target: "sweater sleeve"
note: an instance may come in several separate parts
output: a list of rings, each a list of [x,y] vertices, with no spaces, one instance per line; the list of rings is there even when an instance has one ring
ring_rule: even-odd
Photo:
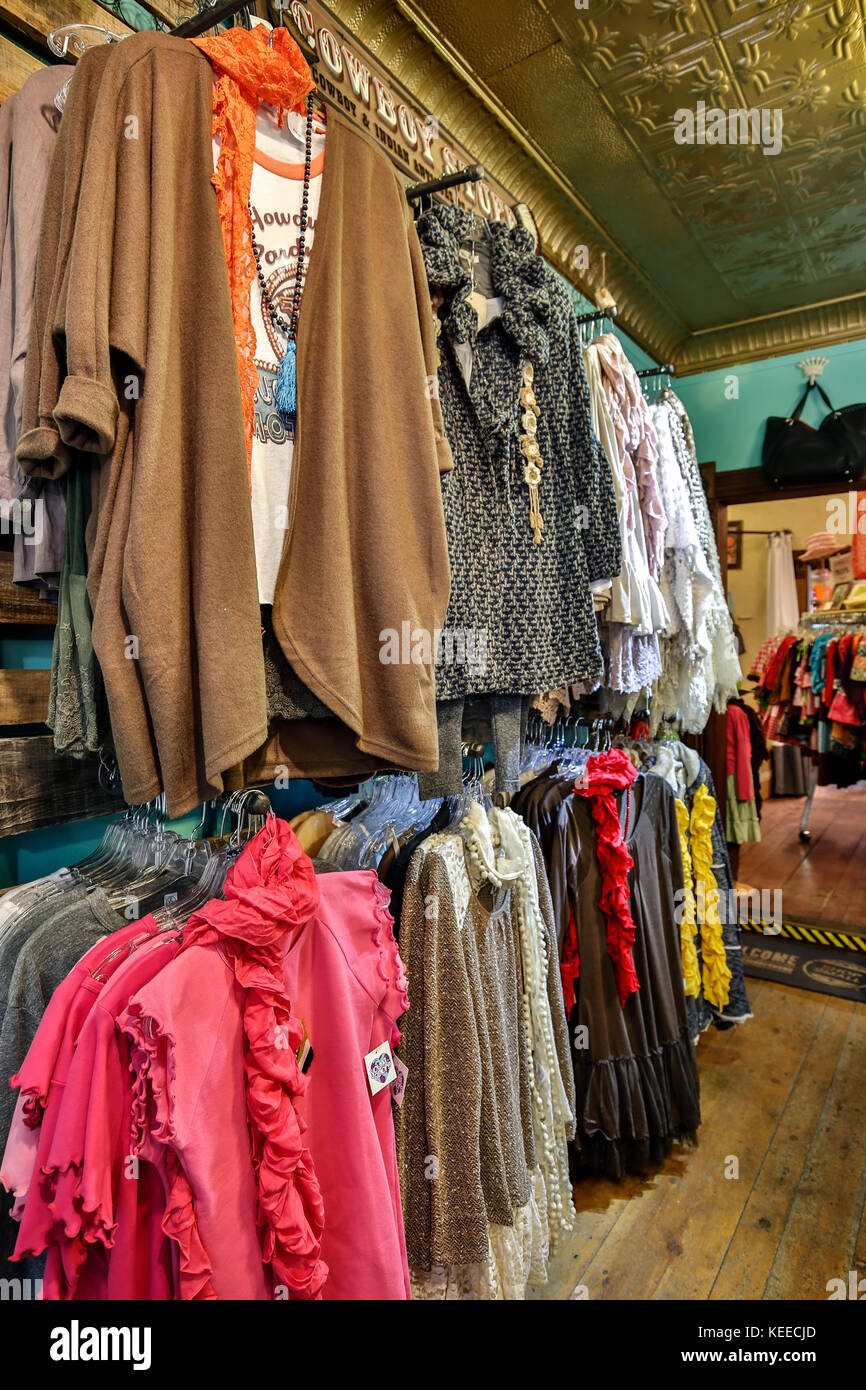
[[[409,991],[412,1003],[400,1052],[410,1070],[404,1109],[411,1103],[413,1108],[402,1119],[400,1173],[410,1268],[428,1271],[432,1265],[484,1261],[488,1246],[486,1212],[481,1172],[482,1058],[457,910],[445,863],[435,851],[430,851],[419,867],[412,863],[401,919],[412,918],[412,934],[423,938],[420,951],[414,944],[409,953]],[[423,1004],[419,1010],[416,986],[419,974],[423,980]]]
[[[28,79],[15,113],[14,129],[16,146],[13,150],[12,173],[14,185],[10,222],[14,251],[14,308],[10,364],[10,386],[15,420],[20,431],[23,379],[36,273],[39,238],[34,232],[41,218],[60,116],[54,104],[55,95],[69,79],[66,67],[60,66],[43,69]]]
[[[56,478],[67,472],[72,456],[53,414],[69,368],[66,358],[65,325],[69,265],[85,179],[85,161],[90,159],[89,188],[93,183],[103,148],[90,143],[89,133],[95,122],[98,100],[112,45],[92,47],[76,64],[46,183],[36,267],[36,274],[21,396],[21,434],[15,455],[23,473],[30,476]],[[91,306],[87,299],[77,304],[78,315],[84,315]],[[96,246],[90,246],[94,275]]]
[[[439,356],[434,329],[429,287],[420,244],[408,204],[404,197],[406,204],[405,216],[423,352],[426,371],[427,392],[431,410],[439,471],[443,473],[453,469],[453,458],[445,433],[438,388],[438,376]]]
[[[538,896],[545,933],[548,959],[547,992],[555,1038],[555,1043],[561,1076],[572,1120],[571,1130],[568,1137],[574,1138],[574,1119],[576,1107],[575,1087],[567,1020],[565,1010],[551,895],[541,849],[535,836],[531,834]]]
[[[111,80],[101,85],[91,126],[74,236],[66,276],[65,342],[66,374],[53,415],[62,439],[70,447],[104,456],[114,445],[119,409],[112,354],[121,352],[129,361],[129,372],[120,371],[120,388],[136,401],[142,394],[147,345],[149,267],[154,250],[153,233],[168,241],[172,228],[151,228],[151,162],[158,152],[152,139],[152,93],[144,61],[135,62],[117,92]]]
[[[214,189],[211,141],[212,72],[206,58],[184,40],[141,36],[142,55],[131,66],[118,103],[116,204],[107,337],[125,410],[133,409],[134,476],[122,570],[121,607],[138,642],[138,663],[170,816],[181,815],[222,788],[222,773],[253,754],[267,739],[267,706],[241,401],[226,263]],[[106,681],[130,685],[124,652],[116,647],[101,660]],[[82,352],[100,383],[106,338],[92,346],[82,332]]]

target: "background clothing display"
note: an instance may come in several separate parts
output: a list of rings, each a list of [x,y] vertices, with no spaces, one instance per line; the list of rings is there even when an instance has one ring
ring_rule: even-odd
[[[727,747],[726,751],[727,789],[726,805],[727,811],[726,839],[730,843],[742,843],[748,840],[760,840],[759,804],[754,773],[752,727],[745,707],[740,702],[731,702],[726,713]],[[758,736],[763,744],[763,738],[758,730]]]

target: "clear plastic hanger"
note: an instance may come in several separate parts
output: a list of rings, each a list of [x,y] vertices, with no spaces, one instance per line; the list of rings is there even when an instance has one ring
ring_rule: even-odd
[[[129,35],[107,29],[102,26],[85,23],[73,23],[57,27],[48,34],[47,41],[51,52],[57,57],[68,58],[70,51],[77,56],[82,56],[88,49],[107,43],[119,42]],[[54,101],[56,109],[62,113],[64,109],[71,80],[71,76],[55,94]]]
[[[211,855],[197,884],[185,897],[154,914],[156,920],[167,927],[177,926],[215,897],[220,896],[229,870],[244,847],[268,821],[276,819],[273,810],[269,808],[265,814],[250,812],[250,807],[267,801],[265,794],[253,788],[230,793],[225,801],[221,825],[221,834],[225,827],[226,816],[237,815],[237,823],[230,833],[227,845]]]
[[[555,743],[557,772],[570,776],[579,775],[584,769],[591,753],[585,742],[577,740],[577,730],[587,727],[587,722],[583,716],[569,713],[561,723],[561,735]],[[574,731],[574,736],[570,741],[567,736],[569,728]]]
[[[555,761],[557,740],[563,742],[556,731],[562,720],[561,714],[557,716],[552,727],[547,725],[538,711],[532,710],[530,713],[524,747],[524,756],[521,766],[521,772],[530,771],[540,773]]]
[[[415,835],[430,825],[442,803],[441,797],[421,802],[416,776],[409,779],[411,795],[408,801],[399,808],[391,818],[372,834],[361,850],[358,867],[363,868],[377,867],[389,846],[398,850],[401,838]]]
[[[193,829],[191,841],[195,849],[208,855],[201,877],[195,888],[182,899],[153,913],[154,921],[158,924],[157,932],[161,937],[179,930],[192,913],[220,894],[229,868],[245,842],[245,837],[242,831],[242,815],[238,815],[238,824],[232,832],[229,845],[217,854],[212,854],[205,843],[195,841],[196,832],[203,829],[207,808],[204,803],[201,823]],[[130,953],[147,941],[153,939],[154,933],[145,932],[110,952],[92,973],[93,979],[100,980],[109,964],[121,954]],[[267,818],[259,815],[247,818],[245,828],[255,834]],[[230,800],[233,806],[238,794],[232,792]],[[239,795],[259,796],[259,793],[247,792]],[[184,867],[189,864],[188,856],[184,853]]]
[[[396,845],[400,834],[428,823],[435,815],[438,803],[424,803],[420,801],[417,779],[414,774],[376,775],[367,806],[356,818],[335,828],[319,851],[318,860],[345,870],[377,866],[389,844]]]
[[[52,30],[47,37],[48,46],[55,56],[63,58],[68,56],[70,49],[77,56],[81,56],[90,48],[113,42],[119,42],[128,35],[110,30],[102,26],[89,23],[78,22],[60,26]]]
[[[493,801],[483,783],[484,767],[481,749],[477,746],[463,745],[463,756],[469,760],[470,766],[463,779],[463,789],[459,796],[450,800],[449,807],[452,812],[451,820],[446,827],[446,833],[452,833],[458,828],[468,812],[469,806],[474,802],[478,802],[487,814],[493,807]]]

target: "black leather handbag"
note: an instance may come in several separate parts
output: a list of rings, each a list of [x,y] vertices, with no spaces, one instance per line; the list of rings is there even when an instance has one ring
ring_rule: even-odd
[[[814,381],[807,385],[790,418],[769,417],[766,422],[762,453],[764,477],[775,487],[830,483],[850,483],[860,478],[866,465],[866,404],[857,404],[835,410],[823,389]],[[816,430],[799,419],[811,389],[817,389],[829,412]]]

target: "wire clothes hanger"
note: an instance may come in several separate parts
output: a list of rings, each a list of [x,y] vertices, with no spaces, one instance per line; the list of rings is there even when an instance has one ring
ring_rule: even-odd
[[[616,304],[611,305],[589,312],[576,315],[576,321],[578,328],[578,336],[581,347],[585,348],[598,335],[607,331],[613,332],[618,311]]]
[[[638,379],[645,384],[643,389],[648,400],[655,401],[660,400],[663,393],[671,388],[671,379],[676,370],[674,364],[667,363],[655,368],[644,369],[637,372]],[[664,382],[660,379],[664,377]]]

